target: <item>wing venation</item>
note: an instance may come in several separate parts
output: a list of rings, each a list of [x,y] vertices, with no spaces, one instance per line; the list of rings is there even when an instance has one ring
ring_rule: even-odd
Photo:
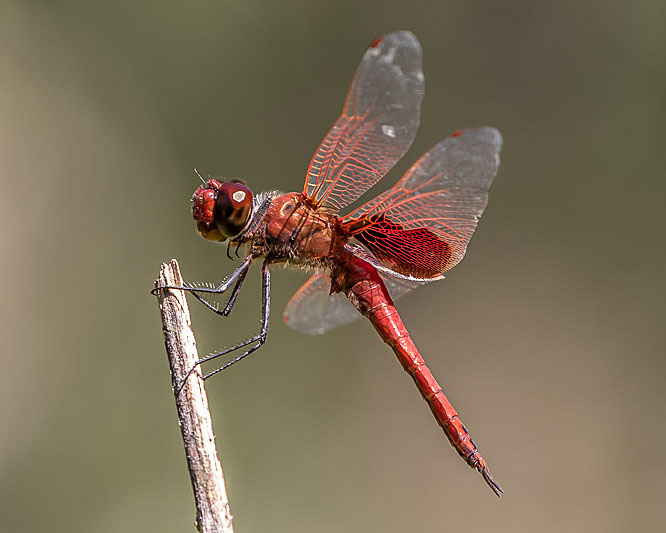
[[[292,297],[285,308],[283,315],[283,319],[286,325],[299,332],[311,334],[323,334],[337,327],[348,324],[362,317],[343,293],[330,294],[331,280],[327,273],[314,273]],[[395,301],[416,287],[423,285],[423,281],[416,281],[394,276],[380,270],[381,276],[391,297]]]
[[[325,206],[338,210],[350,204],[381,179],[409,149],[419,128],[421,106],[424,90],[424,77],[422,71],[421,48],[415,36],[406,30],[385,35],[374,41],[365,52],[352,81],[342,113],[324,139],[314,155],[308,169],[303,193],[319,206]]]
[[[498,130],[487,126],[454,133],[435,146],[413,165],[395,186],[348,214],[344,219],[344,223],[355,238],[360,242],[387,268],[405,276],[422,279],[434,279],[453,267],[463,258],[478,221],[487,204],[489,190],[498,169],[502,139]]]

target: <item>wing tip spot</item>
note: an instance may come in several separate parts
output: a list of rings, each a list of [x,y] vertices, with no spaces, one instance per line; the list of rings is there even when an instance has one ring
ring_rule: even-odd
[[[376,48],[383,40],[383,36],[379,36],[370,43],[369,48],[372,49]]]

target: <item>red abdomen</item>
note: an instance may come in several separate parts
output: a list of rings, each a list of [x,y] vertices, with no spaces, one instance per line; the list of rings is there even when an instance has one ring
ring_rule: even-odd
[[[498,483],[491,476],[485,461],[479,453],[476,445],[440,386],[428,368],[405,327],[376,269],[361,259],[352,257],[347,269],[350,273],[341,287],[358,310],[369,319],[382,338],[393,350],[405,371],[411,375],[418,389],[430,408],[435,418],[452,445],[471,467],[479,471],[493,491],[499,496],[502,490]]]

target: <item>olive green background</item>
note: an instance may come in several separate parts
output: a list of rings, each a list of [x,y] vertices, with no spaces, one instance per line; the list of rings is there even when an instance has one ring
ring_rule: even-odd
[[[281,309],[306,275],[276,268],[273,277],[273,321],[265,348],[207,384],[237,532],[586,531],[665,531],[666,409],[664,346],[664,156],[666,144],[666,4],[662,1],[281,1],[133,2],[9,1],[0,6],[0,211],[3,357],[0,384],[0,530],[11,532],[64,532],[193,531],[193,503],[173,403],[156,301],[149,293],[161,261],[178,257],[186,279],[220,281],[234,266],[220,248],[196,236],[188,199],[197,184],[193,166],[206,175],[243,176],[253,189],[300,190],[311,154],[339,112],[354,69],[365,47],[377,34],[410,28],[423,44],[426,87],[422,126],[413,149],[376,190],[388,187],[423,152],[453,130],[476,125],[496,125],[505,136],[502,164],[486,211],[464,261],[444,281],[411,293],[398,305],[408,328],[507,493],[499,501],[449,446],[411,382],[368,323],[361,321],[318,338],[299,334],[281,324]],[[254,267],[233,316],[221,320],[192,303],[197,341],[203,354],[256,332],[259,318],[259,271]]]

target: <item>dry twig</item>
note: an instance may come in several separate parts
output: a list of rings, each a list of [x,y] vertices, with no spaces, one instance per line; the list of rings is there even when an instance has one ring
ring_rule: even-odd
[[[190,376],[187,383],[176,397],[177,412],[184,443],[188,466],[194,494],[197,512],[196,523],[198,530],[203,533],[233,533],[231,514],[225,487],[224,474],[217,454],[211,418],[200,369],[198,367]],[[196,343],[192,329],[189,310],[183,290],[157,290],[158,300],[162,317],[165,344],[170,366],[173,390],[178,391],[181,382],[198,359]],[[155,287],[170,286],[182,286],[183,282],[177,261],[172,260],[170,264],[163,264]]]

